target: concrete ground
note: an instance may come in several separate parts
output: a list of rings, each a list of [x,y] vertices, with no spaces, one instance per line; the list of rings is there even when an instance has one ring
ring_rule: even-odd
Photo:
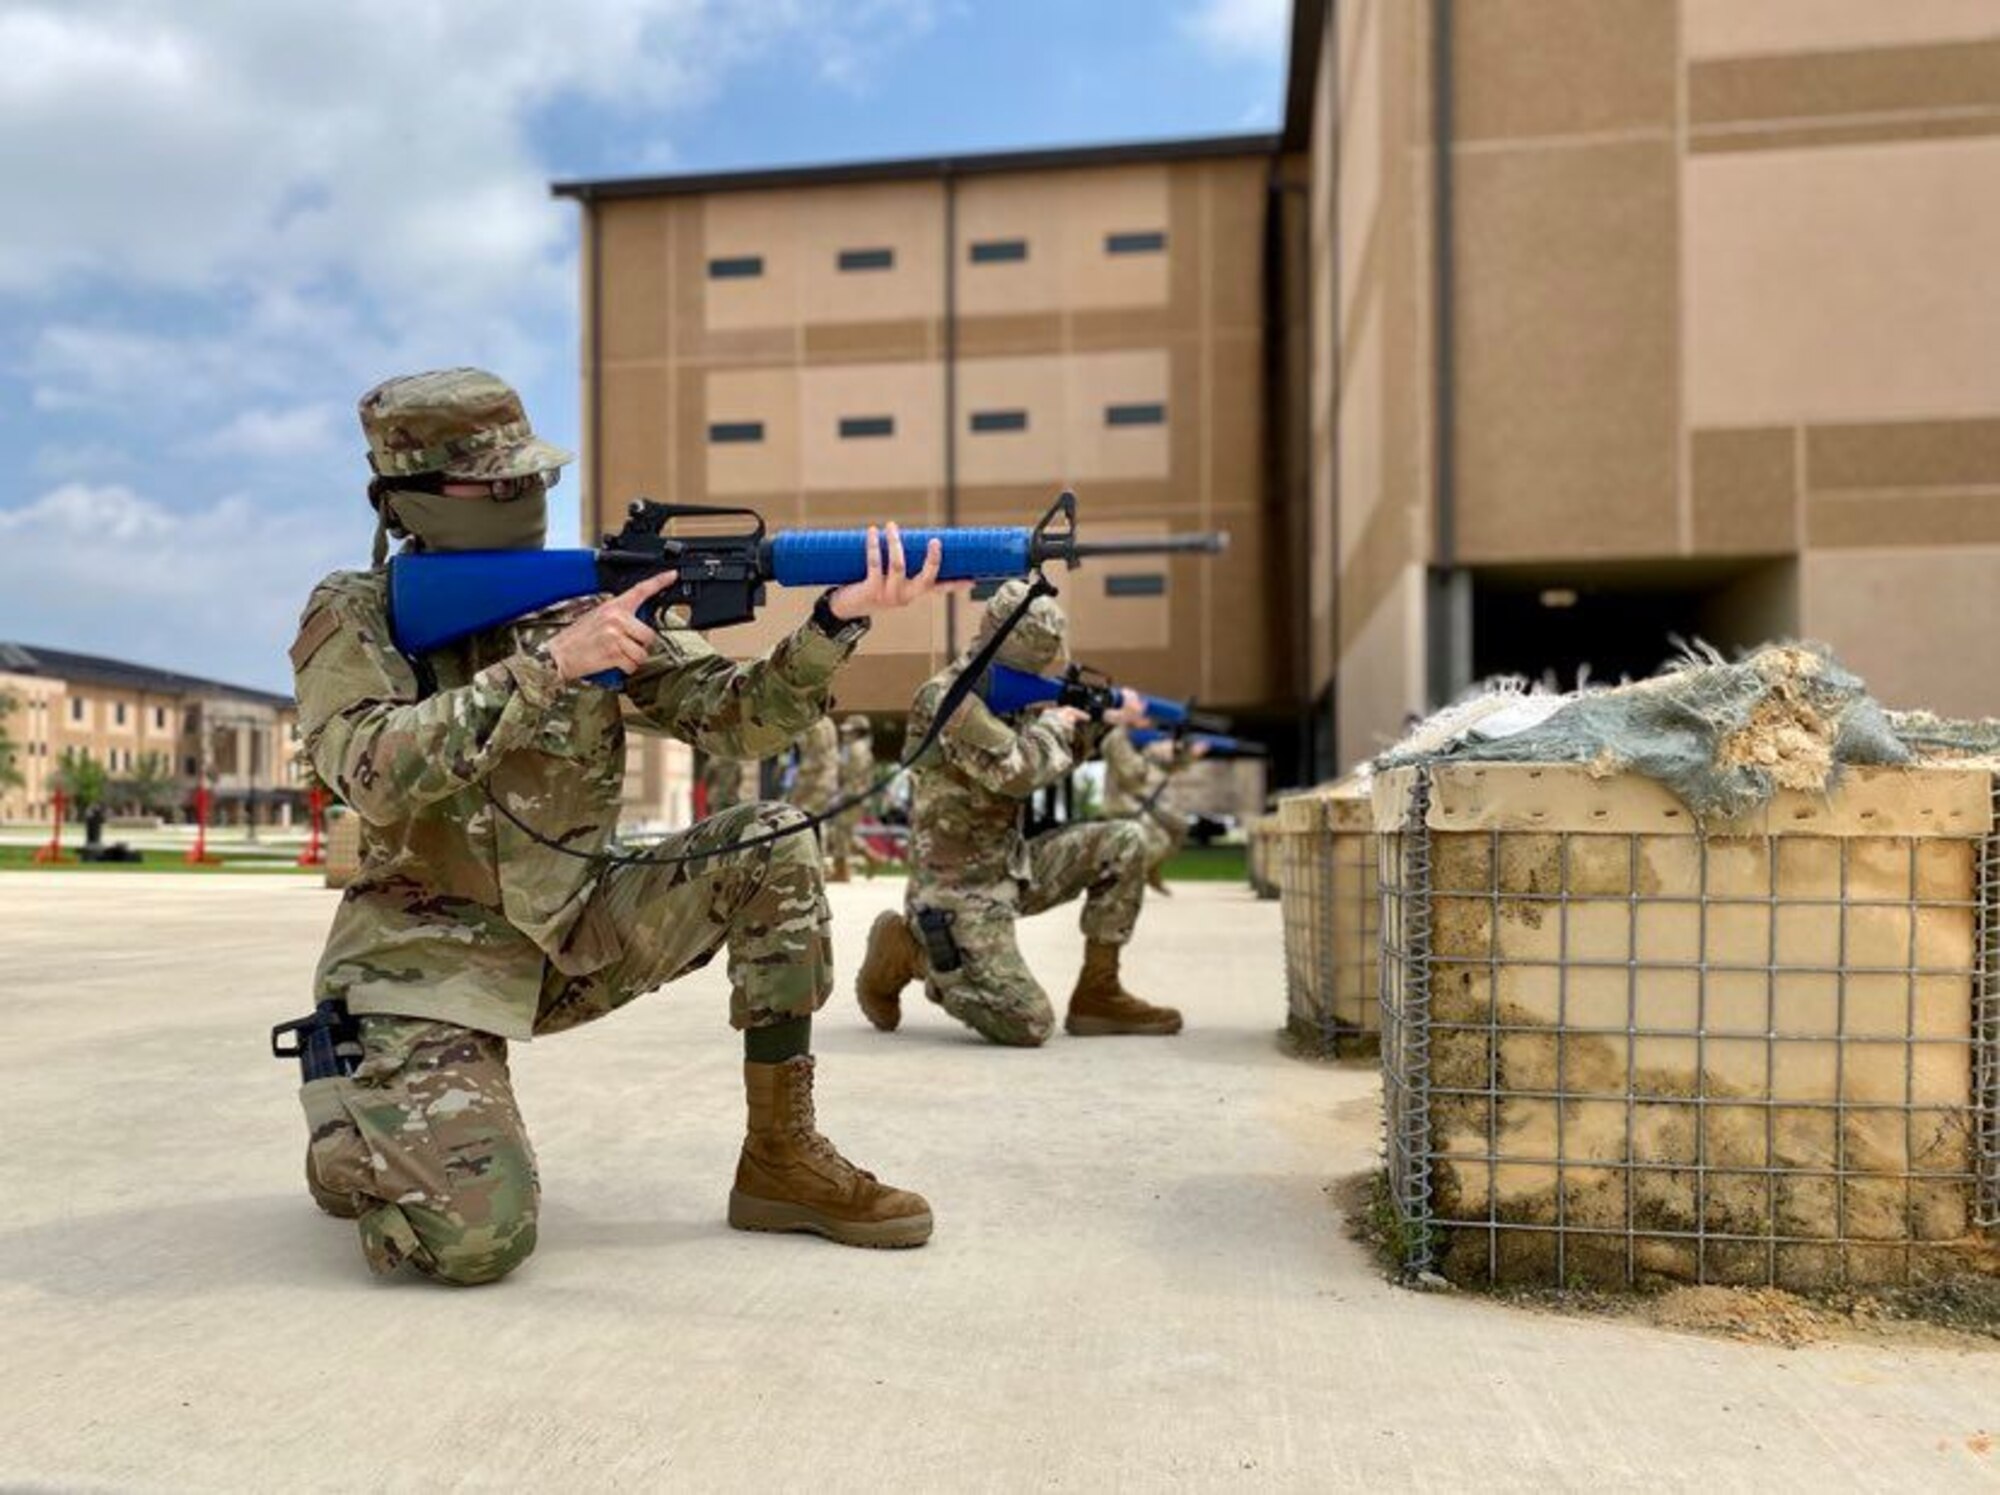
[[[988,1049],[920,1001],[897,1036],[867,1029],[844,988],[818,1024],[825,1129],[861,1163],[930,1194],[940,1227],[926,1250],[886,1254],[728,1231],[721,1214],[741,1127],[737,1054],[718,968],[587,1029],[518,1051],[517,1085],[540,1152],[546,1200],[540,1253],[504,1285],[468,1291],[369,1278],[347,1225],[317,1215],[298,1182],[303,1133],[287,1068],[264,1056],[268,1024],[300,1012],[333,897],[303,878],[0,874],[0,1487],[181,1489],[470,1487],[769,1489],[1537,1488],[1970,1487],[2000,1478],[2000,1356],[1849,1342],[1790,1351],[1530,1313],[1464,1297],[1391,1288],[1345,1236],[1327,1186],[1373,1163],[1376,1085],[1368,1071],[1284,1060],[1272,1040],[1283,1009],[1277,909],[1232,886],[1188,885],[1149,911],[1127,966],[1135,988],[1184,1006],[1190,1030],[1176,1040],[1055,1040],[1041,1053]],[[1026,925],[1024,945],[1053,990],[1065,990],[1081,954],[1073,920],[1059,912]],[[844,986],[868,921],[902,884],[834,888]]]

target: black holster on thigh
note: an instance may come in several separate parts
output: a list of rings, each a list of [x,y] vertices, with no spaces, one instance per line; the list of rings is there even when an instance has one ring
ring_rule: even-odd
[[[949,910],[934,908],[919,908],[915,914],[915,920],[930,968],[935,973],[956,972],[963,964],[963,955],[953,933],[955,913]]]

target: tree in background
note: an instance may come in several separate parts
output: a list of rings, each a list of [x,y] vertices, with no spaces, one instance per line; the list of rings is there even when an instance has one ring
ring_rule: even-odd
[[[0,692],[0,789],[20,786],[24,781],[17,763],[20,752],[19,746],[13,742],[9,733],[9,719],[18,706],[17,698],[5,692]]]
[[[108,777],[104,768],[83,752],[71,747],[65,750],[52,776],[53,785],[65,794],[73,813],[79,817],[104,800],[108,787]]]
[[[154,814],[167,812],[177,804],[177,787],[165,757],[159,753],[149,752],[140,756],[134,769],[125,777],[111,784],[111,797],[119,803],[131,805],[143,813]]]

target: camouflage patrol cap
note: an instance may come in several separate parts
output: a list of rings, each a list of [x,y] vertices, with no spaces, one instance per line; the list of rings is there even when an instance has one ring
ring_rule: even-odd
[[[518,395],[506,382],[483,370],[463,367],[396,377],[377,385],[363,396],[357,409],[375,473],[387,477],[434,473],[471,481],[527,476],[556,469],[574,460],[574,455],[535,436]]]
[[[871,735],[872,727],[869,718],[863,714],[855,713],[845,718],[840,725],[841,735],[854,738]]]
[[[1037,597],[1002,646],[997,658],[1000,662],[1032,672],[1048,668],[1062,658],[1065,650],[1067,626],[1065,615],[1052,597]],[[1028,595],[1029,583],[1018,578],[1003,583],[989,599],[978,634],[981,642],[991,637],[1019,607]]]

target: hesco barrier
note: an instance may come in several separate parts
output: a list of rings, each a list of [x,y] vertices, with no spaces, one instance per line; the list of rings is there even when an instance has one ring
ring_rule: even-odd
[[[332,817],[326,836],[324,874],[326,887],[336,889],[345,888],[359,871],[359,845],[360,817],[351,810]]]
[[[1631,775],[1594,780],[1585,768],[1455,764],[1394,771],[1374,787],[1383,892],[1382,1043],[1390,1180],[1405,1265],[1464,1283],[1629,1284],[1651,1278],[1804,1287],[1901,1281],[1930,1264],[1994,1262],[1989,1227],[2000,1223],[2000,1022],[1995,955],[2000,880],[1991,773],[1970,768],[1852,769],[1830,799],[1784,792],[1756,819],[1700,828],[1667,790]]]
[[[1281,896],[1288,1010],[1287,1032],[1302,1051],[1318,1054],[1373,1053],[1380,1027],[1376,953],[1379,912],[1371,805],[1364,788],[1342,785],[1287,797],[1278,806],[1277,869]]]
[[[1280,828],[1277,814],[1266,814],[1251,820],[1247,840],[1247,865],[1251,887],[1260,899],[1273,899],[1280,896],[1277,878],[1277,851]]]

